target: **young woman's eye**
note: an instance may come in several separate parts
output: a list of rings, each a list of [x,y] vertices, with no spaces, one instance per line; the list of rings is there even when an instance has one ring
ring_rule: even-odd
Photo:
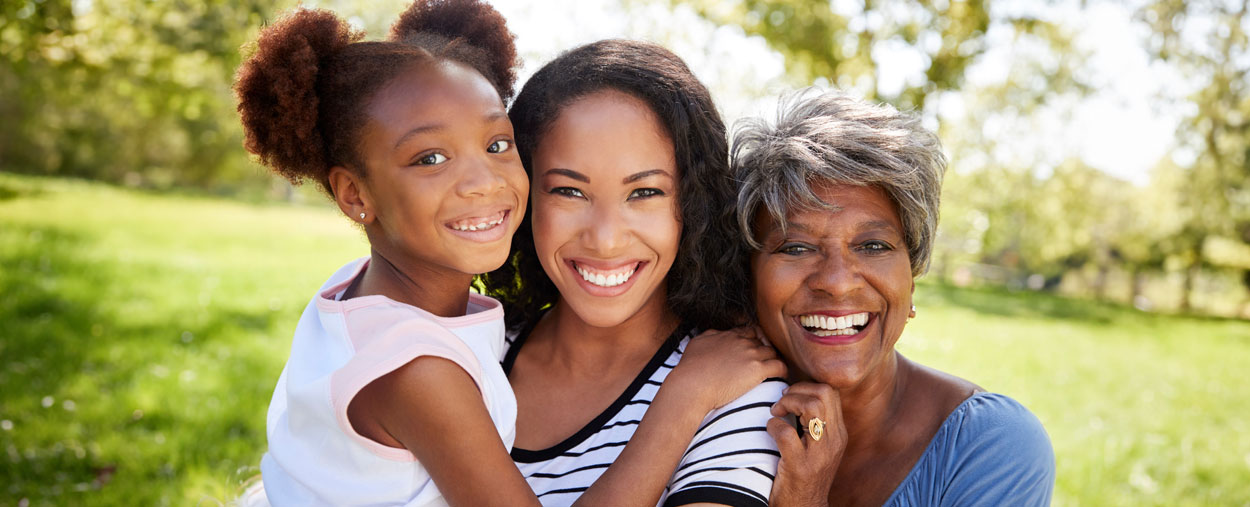
[[[446,161],[447,157],[440,153],[429,153],[418,157],[414,163],[414,165],[435,165],[440,164]]]
[[[662,190],[655,188],[640,188],[632,191],[628,198],[631,199],[638,199],[665,195]]]
[[[575,188],[571,187],[557,187],[550,190],[550,193],[567,197],[578,198],[584,197],[584,194],[579,190]]]
[[[504,140],[500,139],[502,140],[497,140],[490,144],[487,149],[488,153],[502,153],[508,151],[512,146],[512,142],[508,140]]]

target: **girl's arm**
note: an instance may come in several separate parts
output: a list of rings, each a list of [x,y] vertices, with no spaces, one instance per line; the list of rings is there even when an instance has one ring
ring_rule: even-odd
[[[785,376],[785,368],[772,348],[764,345],[756,338],[753,330],[740,329],[728,331],[709,331],[691,340],[678,364],[662,384],[635,433],[614,463],[604,473],[577,501],[583,505],[656,505],[691,443],[702,422],[709,412],[732,401],[769,378]]]
[[[449,505],[496,506],[539,506],[538,500],[509,456],[472,377],[458,364],[438,356],[421,356],[369,384],[356,395],[348,409],[353,423],[362,434],[382,443],[395,443],[409,450],[426,469]]]
[[[406,448],[424,465],[449,505],[540,505],[510,457],[471,377],[457,363],[434,356],[421,356],[361,389],[349,406],[349,415],[358,432],[381,443]],[[785,367],[770,347],[763,346],[750,331],[707,332],[691,341],[677,367],[668,376],[621,455],[574,505],[656,505],[706,414],[741,395],[767,378],[784,376]]]

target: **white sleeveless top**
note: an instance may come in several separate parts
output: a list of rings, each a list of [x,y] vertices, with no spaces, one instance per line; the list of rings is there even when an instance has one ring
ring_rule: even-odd
[[[367,257],[342,267],[327,281],[305,309],[296,330],[289,359],[279,379],[267,415],[268,451],[261,460],[262,478],[267,499],[272,505],[446,505],[425,468],[405,449],[385,446],[356,433],[347,418],[347,407],[363,386],[421,356],[435,356],[451,360],[463,368],[476,382],[491,417],[506,447],[510,450],[515,438],[516,400],[500,364],[504,350],[504,324],[501,303],[487,297],[471,293],[466,316],[445,318],[382,296],[367,296],[340,301],[343,292],[368,264]],[[455,438],[455,435],[432,435],[428,438]]]

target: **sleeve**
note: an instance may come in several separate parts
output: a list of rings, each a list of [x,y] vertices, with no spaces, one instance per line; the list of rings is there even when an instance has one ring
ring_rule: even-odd
[[[359,343],[363,345],[344,366],[334,372],[330,379],[330,392],[331,404],[341,430],[378,456],[398,461],[412,461],[416,459],[407,450],[387,447],[357,433],[347,417],[348,406],[361,389],[377,379],[420,357],[431,356],[450,360],[465,370],[480,388],[483,376],[480,364],[471,350],[454,334],[433,323],[414,319],[387,326],[380,330],[370,330],[370,335]]]
[[[667,489],[668,494],[662,505],[669,507],[705,502],[738,507],[755,506],[766,507],[780,456],[774,441],[766,430],[771,407],[781,396],[787,384],[779,379],[769,379],[734,401],[710,413],[705,419],[683,457]]]
[[[1007,396],[991,394],[978,397],[964,415],[959,430],[952,435],[958,441],[949,457],[947,485],[942,494],[940,506],[995,506],[999,505],[1046,506],[1050,504],[1055,478],[1055,463],[1051,442],[1040,421],[1022,405]]]

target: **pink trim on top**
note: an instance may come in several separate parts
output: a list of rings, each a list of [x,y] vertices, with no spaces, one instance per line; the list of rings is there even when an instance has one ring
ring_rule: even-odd
[[[419,313],[425,318],[447,328],[455,328],[471,326],[503,318],[502,304],[490,297],[470,292],[469,301],[485,309],[474,313],[456,317],[443,317],[435,315],[421,308],[394,300],[386,296],[380,295],[362,296],[343,301],[334,299],[335,295],[345,290],[368,266],[370,259],[366,256],[359,264],[351,276],[319,293],[316,302],[318,309],[331,313],[342,313],[372,305],[386,303],[408,308]]]
[[[481,391],[482,379],[481,366],[472,351],[453,334],[434,323],[413,319],[387,328],[384,336],[374,337],[345,365],[330,376],[330,402],[341,430],[360,445],[379,457],[393,461],[408,462],[417,460],[407,449],[388,446],[359,434],[352,425],[348,416],[348,406],[360,390],[375,380],[390,373],[422,356],[440,357],[451,361],[464,369]],[[413,341],[417,336],[424,337],[423,341]]]

